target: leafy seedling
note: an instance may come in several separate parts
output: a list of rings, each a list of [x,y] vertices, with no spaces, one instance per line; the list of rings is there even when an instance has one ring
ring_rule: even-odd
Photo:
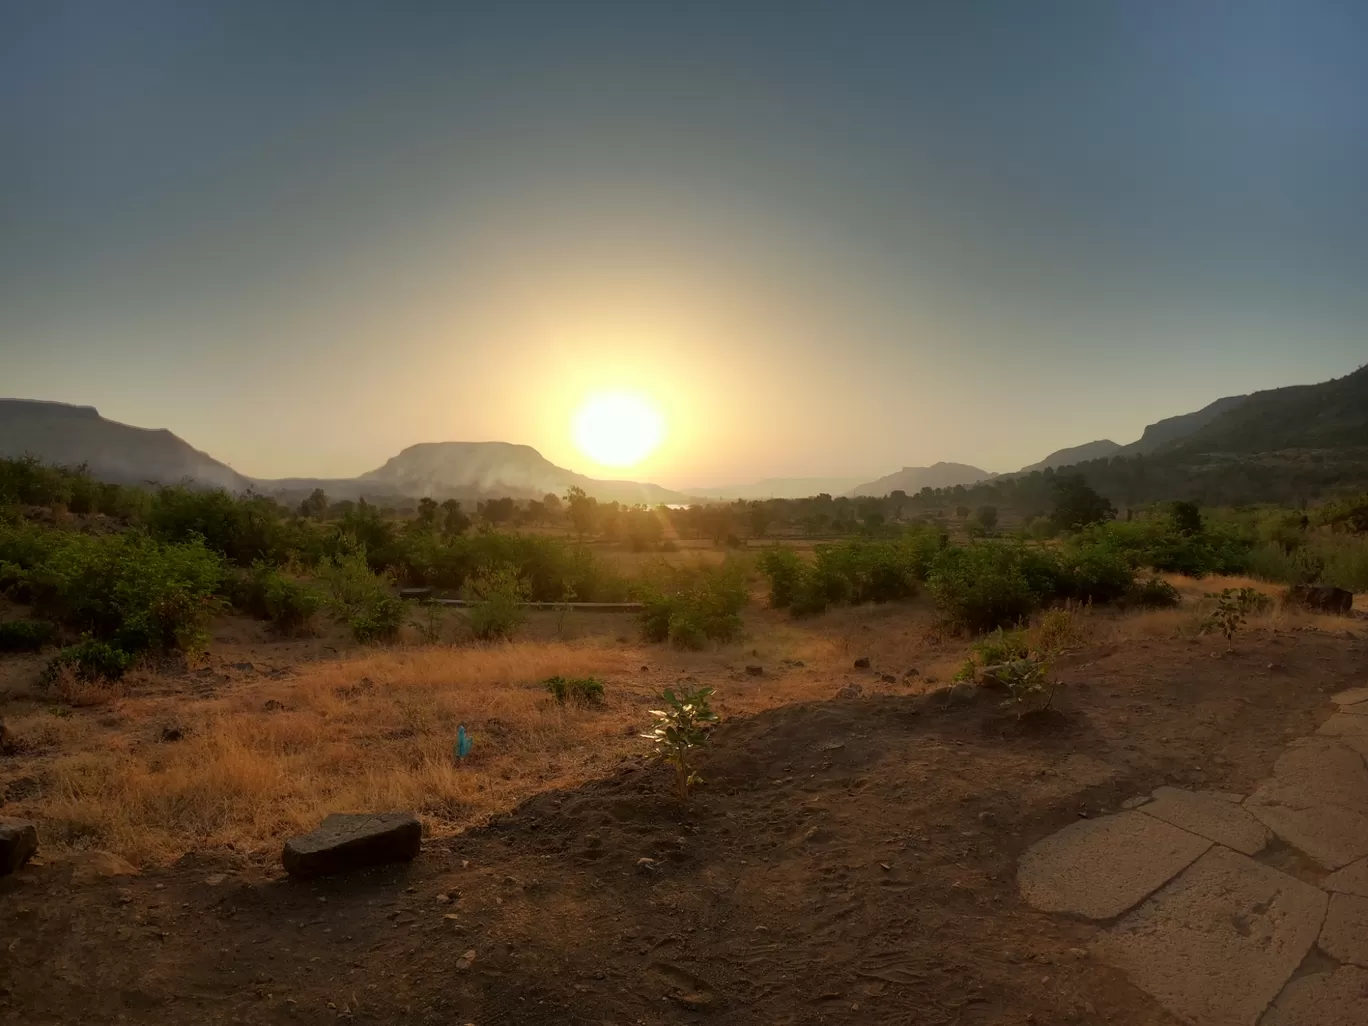
[[[667,688],[662,695],[666,708],[650,711],[655,720],[654,728],[641,736],[654,744],[657,757],[674,768],[678,792],[681,802],[687,802],[695,785],[703,781],[694,768],[693,759],[696,750],[707,740],[709,728],[718,719],[710,706],[710,699],[714,692],[712,688],[697,688],[678,694]]]

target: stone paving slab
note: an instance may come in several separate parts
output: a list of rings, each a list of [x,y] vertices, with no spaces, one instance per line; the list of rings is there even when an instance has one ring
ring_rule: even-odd
[[[1259,1026],[1362,1026],[1368,1018],[1368,971],[1350,966],[1333,971],[1304,976],[1290,982],[1261,1021]]]
[[[1325,889],[1368,897],[1368,857],[1341,869],[1327,877],[1321,884]]]
[[[1350,705],[1344,705],[1339,707],[1339,712],[1346,714],[1351,714],[1368,716],[1368,700]]]
[[[1137,810],[1097,819],[1079,821],[1034,844],[1019,860],[1018,882],[1023,898],[1036,907],[1049,912],[1068,912],[1094,919],[1110,919],[1130,909],[1197,859],[1212,845],[1210,841]]]
[[[1331,894],[1328,910],[1318,943],[1322,951],[1341,962],[1368,968],[1368,898],[1344,893]],[[1363,1021],[1368,1023],[1368,1006],[1364,1006]]]
[[[1368,717],[1347,713],[1340,711],[1332,715],[1318,728],[1317,733],[1324,736],[1345,736],[1368,737]]]
[[[1328,899],[1319,889],[1222,847],[1213,847],[1167,886],[1093,942],[1099,959],[1120,969],[1180,1020],[1207,1026],[1255,1026],[1267,1006],[1277,996],[1317,940]]]
[[[1351,705],[1368,702],[1368,686],[1342,691],[1332,696],[1332,702],[1339,706]]]
[[[1261,822],[1239,805],[1209,792],[1193,792],[1171,787],[1159,787],[1153,793],[1154,800],[1141,808],[1142,812],[1247,855],[1253,855],[1264,848],[1269,838],[1269,832]]]
[[[1300,738],[1290,744],[1274,763],[1274,780],[1295,788],[1319,804],[1328,804],[1368,814],[1368,768],[1359,754],[1336,738],[1326,737]]]
[[[1368,855],[1368,817],[1352,810],[1320,802],[1302,790],[1275,780],[1261,785],[1245,804],[1245,808],[1284,841],[1308,855],[1327,869],[1336,870]]]

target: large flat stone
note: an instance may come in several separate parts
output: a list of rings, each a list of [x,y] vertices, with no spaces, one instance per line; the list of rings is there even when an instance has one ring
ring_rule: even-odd
[[[20,868],[36,853],[38,846],[38,838],[35,824],[29,821],[8,817],[0,817],[0,876],[11,874]]]
[[[1319,889],[1227,849],[1215,846],[1166,887],[1093,942],[1098,958],[1120,969],[1180,1020],[1205,1026],[1254,1026],[1269,1003],[1277,996],[1317,939],[1328,899]]]
[[[1332,702],[1337,705],[1342,706],[1352,705],[1360,703],[1368,703],[1368,687],[1363,687],[1342,691],[1332,696]]]
[[[311,877],[392,862],[412,860],[418,853],[421,845],[421,824],[409,813],[330,814],[315,831],[286,840],[281,859],[287,872],[294,876]]]
[[[1023,897],[1035,907],[1052,912],[1068,912],[1094,919],[1108,919],[1125,912],[1179,873],[1210,847],[1210,841],[1137,810],[1093,820],[1079,821],[1036,843],[1022,856],[1018,868],[1018,882]]]
[[[1143,806],[1140,811],[1249,856],[1263,849],[1269,838],[1268,830],[1262,823],[1239,805],[1211,793],[1193,792],[1171,787],[1159,787],[1153,793],[1153,801]]]
[[[1331,874],[1321,883],[1326,890],[1348,893],[1368,897],[1368,857],[1351,864]]]
[[[1360,755],[1337,739],[1328,737],[1302,738],[1290,744],[1275,762],[1273,774],[1276,781],[1297,789],[1318,803],[1333,805],[1368,814],[1368,769]]]
[[[1321,949],[1340,962],[1368,967],[1368,898],[1344,893],[1331,894],[1328,910],[1318,943]],[[1364,1021],[1368,1021],[1368,1007],[1364,1008]]]
[[[1261,1022],[1260,1026],[1362,1026],[1368,1016],[1368,971],[1350,966],[1331,972],[1312,974],[1301,977],[1289,983]]]
[[[1324,736],[1345,736],[1368,737],[1368,719],[1363,716],[1341,712],[1335,712],[1317,729],[1317,734]]]
[[[1244,807],[1278,836],[1328,869],[1338,869],[1368,854],[1368,817],[1353,810],[1321,802],[1301,789],[1274,780],[1264,783],[1247,801]]]
[[[1368,716],[1368,700],[1353,704],[1340,706],[1339,712],[1345,714],[1350,714]]]

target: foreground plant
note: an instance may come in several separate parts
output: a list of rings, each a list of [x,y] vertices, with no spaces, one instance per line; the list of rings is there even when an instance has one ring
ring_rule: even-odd
[[[1225,589],[1218,594],[1209,594],[1205,597],[1216,599],[1216,607],[1206,616],[1201,628],[1201,633],[1220,633],[1231,643],[1235,634],[1243,627],[1249,614],[1263,611],[1271,605],[1271,599],[1254,588],[1245,587],[1238,589]]]
[[[650,711],[656,722],[651,731],[640,736],[653,742],[657,757],[674,768],[679,796],[682,802],[687,802],[695,785],[703,781],[693,767],[693,757],[696,749],[706,742],[710,727],[718,718],[709,705],[714,689],[704,687],[693,689],[677,694],[670,688],[665,689],[662,696],[667,708]]]
[[[544,680],[543,685],[559,704],[593,705],[602,703],[605,689],[604,682],[597,677],[568,678],[557,675]]]

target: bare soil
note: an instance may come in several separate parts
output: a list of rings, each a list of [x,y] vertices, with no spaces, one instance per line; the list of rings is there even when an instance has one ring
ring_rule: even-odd
[[[722,723],[701,762],[704,784],[687,811],[677,806],[664,768],[631,758],[605,779],[534,797],[483,828],[429,841],[413,864],[303,884],[248,856],[194,854],[136,875],[87,878],[71,860],[50,860],[0,881],[0,1020],[24,1024],[336,1022],[493,1024],[860,1023],[977,1026],[1036,1023],[1171,1024],[1174,1020],[1116,973],[1090,961],[1083,949],[1099,925],[1035,913],[1016,894],[1014,862],[1027,845],[1079,816],[1097,815],[1161,784],[1242,792],[1267,772],[1287,738],[1310,731],[1329,710],[1328,695],[1368,678],[1368,642],[1342,631],[1270,630],[1242,635],[1231,653],[1222,640],[1136,640],[1087,648],[1064,661],[1056,710],[1017,721],[987,692],[961,688],[953,695],[884,694],[789,704]]]

